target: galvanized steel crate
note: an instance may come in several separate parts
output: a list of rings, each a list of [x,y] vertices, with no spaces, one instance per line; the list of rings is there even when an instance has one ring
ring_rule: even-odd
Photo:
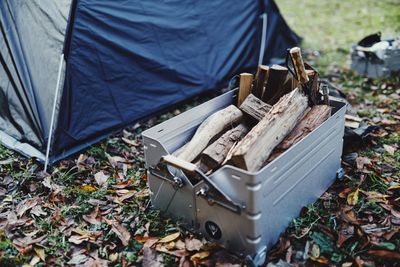
[[[264,262],[267,250],[271,248],[288,225],[299,213],[302,207],[314,202],[335,180],[341,171],[341,159],[344,129],[345,103],[331,100],[332,116],[302,140],[257,172],[249,172],[227,164],[195,184],[180,170],[161,163],[162,157],[171,154],[190,140],[199,125],[211,114],[232,104],[236,96],[236,90],[226,93],[143,132],[145,159],[149,174],[149,186],[152,193],[151,198],[153,206],[182,224],[191,231],[201,234],[212,240],[216,241],[232,252],[248,258],[257,265]]]

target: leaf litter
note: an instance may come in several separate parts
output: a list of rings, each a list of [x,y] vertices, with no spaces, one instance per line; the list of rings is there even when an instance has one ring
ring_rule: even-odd
[[[179,266],[241,266],[244,261],[216,245],[189,233],[151,207],[142,147],[141,131],[174,115],[169,113],[127,129],[75,156],[57,163],[48,174],[40,172],[42,166],[33,160],[27,160],[0,145],[0,266],[8,264],[52,265],[121,266]],[[315,203],[305,208],[282,235],[268,255],[267,266],[313,266],[320,265],[343,266],[395,266],[400,261],[400,165],[400,154],[399,99],[392,95],[387,96],[381,89],[370,89],[375,86],[385,84],[389,87],[399,88],[398,81],[385,80],[371,81],[355,76],[349,71],[338,69],[327,75],[332,83],[342,85],[358,115],[362,131],[353,127],[355,144],[343,158],[354,159],[344,163],[346,174],[343,180],[338,181]],[[208,100],[211,96],[194,100],[191,105]],[[192,107],[186,104],[179,112]],[[361,126],[366,121],[367,127]]]

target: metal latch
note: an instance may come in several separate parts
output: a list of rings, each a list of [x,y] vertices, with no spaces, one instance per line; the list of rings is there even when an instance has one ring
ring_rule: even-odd
[[[241,205],[233,200],[225,193],[207,176],[193,164],[182,160],[171,155],[166,156],[162,157],[161,162],[167,163],[174,167],[193,174],[200,176],[204,182],[208,187],[202,187],[196,194],[205,198],[206,198],[209,204],[217,204],[237,213],[241,213],[241,210],[245,208],[245,205]]]

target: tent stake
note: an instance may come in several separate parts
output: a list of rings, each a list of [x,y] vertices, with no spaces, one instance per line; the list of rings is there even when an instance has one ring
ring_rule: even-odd
[[[58,97],[62,71],[64,58],[64,54],[61,54],[58,72],[57,82],[55,90],[55,94],[54,99],[52,112],[49,130],[48,142],[47,143],[45,161],[44,172],[47,172],[47,169],[49,161],[49,157],[50,149],[53,133],[53,128],[55,116],[55,112],[57,104]]]

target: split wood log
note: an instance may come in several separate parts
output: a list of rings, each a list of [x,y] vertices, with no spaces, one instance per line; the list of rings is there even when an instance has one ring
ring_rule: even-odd
[[[308,106],[308,98],[297,88],[288,94],[282,97],[272,108],[264,118],[238,143],[234,151],[233,150],[232,160],[235,165],[243,169],[251,171],[257,171],[268,158],[273,150],[289,133],[303,116]]]
[[[259,65],[257,71],[255,79],[255,84],[253,89],[253,93],[256,97],[261,99],[261,98],[263,94],[265,85],[268,78],[269,68],[268,66],[263,65]]]
[[[244,101],[239,108],[246,114],[258,121],[265,117],[265,116],[271,108],[272,106],[268,104],[267,104],[252,94],[250,94]]]
[[[201,170],[204,172],[215,169],[223,163],[233,145],[239,141],[248,133],[249,129],[246,125],[242,123],[230,130],[226,132],[218,139],[204,150],[201,154],[201,164],[200,162]]]
[[[189,162],[192,162],[207,146],[211,140],[217,136],[222,132],[228,127],[237,124],[243,115],[242,111],[233,105],[231,105],[213,114],[206,119],[198,128],[191,140],[179,154],[178,157]]]
[[[237,106],[239,107],[245,99],[251,92],[253,79],[253,75],[249,73],[241,73],[240,76],[239,88]]]
[[[268,74],[268,78],[265,87],[263,95],[261,100],[268,104],[272,105],[279,101],[280,98],[294,89],[293,84],[293,77],[289,72],[287,68],[279,65],[272,65],[269,69]]]
[[[292,146],[301,140],[315,129],[320,125],[327,119],[331,116],[331,107],[326,105],[316,105],[311,108],[302,119],[284,140],[276,147],[271,155],[268,160],[268,162],[272,161]]]
[[[301,53],[301,51],[299,47],[294,47],[289,50],[289,52],[293,62],[293,66],[296,72],[298,81],[302,84],[304,84],[308,82],[309,80],[304,64],[303,59]]]

